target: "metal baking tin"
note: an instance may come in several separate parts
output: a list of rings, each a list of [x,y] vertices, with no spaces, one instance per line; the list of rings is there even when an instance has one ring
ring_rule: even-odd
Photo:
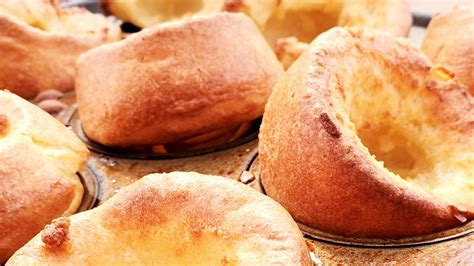
[[[100,205],[123,187],[150,173],[178,171],[194,171],[206,174],[219,175],[240,181],[263,193],[264,189],[260,183],[258,165],[258,148],[257,131],[235,142],[210,149],[193,152],[169,154],[133,154],[107,148],[89,141],[82,130],[77,112],[74,95],[70,94],[60,99],[70,107],[56,117],[72,130],[84,141],[91,151],[91,156],[86,169],[80,172],[81,181],[86,189],[80,211]],[[315,247],[312,255],[314,264],[367,264],[371,263],[410,264],[460,264],[473,264],[474,250],[474,223],[470,222],[464,226],[435,234],[415,238],[397,239],[358,239],[336,236],[299,224],[305,238]],[[431,17],[420,14],[414,14],[415,25],[409,37],[416,44],[420,46],[425,28]],[[93,9],[98,7],[91,3],[96,1],[84,0],[81,4]]]

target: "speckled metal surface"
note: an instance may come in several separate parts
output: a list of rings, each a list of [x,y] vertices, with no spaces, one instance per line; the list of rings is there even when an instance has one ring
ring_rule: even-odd
[[[400,265],[473,265],[474,251],[474,235],[472,234],[466,237],[433,245],[425,245],[416,247],[404,248],[364,248],[343,246],[319,242],[313,242],[315,245],[315,255],[325,264],[341,264],[362,265],[373,264],[377,265],[381,264]]]
[[[87,167],[96,174],[99,179],[101,190],[98,200],[98,205],[115,193],[119,191],[121,187],[125,186],[137,180],[143,176],[152,173],[157,173],[177,171],[194,171],[206,174],[225,176],[233,179],[238,180],[241,172],[247,160],[251,158],[257,147],[257,142],[255,141],[233,148],[226,150],[208,154],[175,159],[145,160],[141,160],[125,159],[93,153]]]

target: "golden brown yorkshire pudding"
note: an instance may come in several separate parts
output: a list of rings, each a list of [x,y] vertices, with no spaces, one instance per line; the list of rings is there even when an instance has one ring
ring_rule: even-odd
[[[25,0],[23,1],[0,1],[0,50],[3,54],[0,58],[0,89],[6,89],[25,98],[33,98],[41,91],[52,89],[66,91],[74,89],[74,66],[76,58],[85,51],[102,43],[120,39],[121,35],[120,28],[108,21],[101,15],[93,14],[81,8],[61,9],[51,1],[41,0]]]
[[[268,195],[280,202],[298,222],[326,232],[345,236],[395,238],[427,234],[463,224],[474,217],[474,99],[443,67],[433,67],[431,63],[420,51],[409,44],[406,39],[398,39],[387,34],[354,28],[335,28],[319,36],[277,83],[266,107],[259,138],[260,164],[263,184]]]
[[[154,145],[179,142],[197,136],[221,129],[232,128],[261,116],[266,102],[277,79],[284,72],[273,52],[250,19],[243,14],[221,13],[203,17],[198,17],[180,22],[174,22],[150,28],[130,36],[119,42],[101,46],[80,56],[77,62],[76,90],[80,116],[84,130],[89,138],[99,143],[110,146]]]
[[[296,224],[286,210],[269,198],[249,187],[229,179],[190,172],[174,172],[166,174],[154,174],[146,176],[122,190],[102,205],[92,210],[56,220],[21,249],[8,261],[7,265],[69,264],[114,265],[141,265],[145,264],[176,265],[311,265],[308,248]]]
[[[429,58],[436,64],[441,64],[447,67],[454,72],[457,78],[470,89],[470,93],[474,95],[474,6],[470,8],[466,7],[463,8],[457,7],[447,12],[439,14],[433,17],[428,27],[425,39],[422,45],[422,49]]]
[[[222,11],[243,12],[250,16],[257,24],[272,48],[278,39],[293,36],[304,42],[310,42],[319,34],[335,26],[362,26],[385,31],[401,36],[406,36],[410,29],[412,20],[408,5],[404,0],[352,0],[334,1],[330,0],[310,1],[288,0],[161,0],[133,0],[123,1],[101,0],[102,6],[111,13],[123,20],[134,24],[140,27],[149,27],[166,21],[179,19],[198,14],[208,14]]]
[[[70,215],[76,211],[82,199],[83,189],[76,172],[85,165],[88,157],[88,151],[78,138],[55,119],[42,110],[32,104],[13,94],[5,91],[0,91],[0,262],[5,262],[14,252],[28,241],[53,219],[62,215]]]
[[[298,41],[298,39],[294,37],[289,37],[287,38],[282,38],[278,40],[276,44],[275,51],[277,57],[285,70],[289,68],[294,61],[308,48],[309,44],[307,43]]]

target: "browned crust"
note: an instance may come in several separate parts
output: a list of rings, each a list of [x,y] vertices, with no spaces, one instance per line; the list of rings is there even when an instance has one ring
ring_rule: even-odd
[[[12,92],[25,98],[34,98],[40,91],[53,88],[60,91],[68,91],[74,89],[74,63],[79,54],[97,45],[97,43],[64,36],[65,35],[45,33],[17,21],[11,17],[0,14],[0,49],[2,52],[0,59],[0,88],[9,90]]]
[[[365,237],[387,237],[396,238],[430,233],[462,224],[455,215],[474,217],[472,210],[466,213],[453,206],[444,203],[421,191],[395,184],[391,177],[371,160],[367,159],[368,154],[346,133],[347,129],[335,114],[335,109],[330,96],[337,92],[337,87],[329,80],[333,68],[346,57],[351,57],[353,49],[363,51],[365,58],[355,58],[355,60],[371,60],[371,57],[383,59],[387,67],[404,77],[403,81],[423,91],[433,104],[426,110],[433,113],[434,122],[454,134],[470,138],[474,129],[474,101],[455,81],[444,85],[430,79],[431,64],[419,51],[402,40],[380,33],[372,33],[364,30],[335,28],[323,34],[312,43],[308,51],[301,56],[276,85],[267,105],[259,138],[260,163],[263,184],[267,193],[287,208],[296,220],[312,227],[328,232],[346,236]]]
[[[201,246],[215,247],[205,255],[224,262],[231,260],[242,265],[255,265],[263,262],[274,265],[311,265],[308,248],[296,224],[286,210],[269,198],[250,188],[230,179],[187,172],[176,172],[167,174],[155,174],[144,177],[135,183],[123,189],[102,205],[92,210],[71,216],[71,222],[67,233],[63,234],[63,228],[53,224],[53,235],[59,234],[62,242],[63,236],[68,239],[69,250],[60,249],[42,252],[45,246],[39,234],[9,260],[8,265],[16,265],[26,261],[56,264],[60,263],[79,264],[85,263],[98,264],[106,252],[110,259],[107,263],[148,263],[157,258],[152,254],[160,254],[160,249],[172,249],[171,254],[179,259],[184,253],[193,252]],[[207,241],[219,241],[223,246],[214,246]],[[165,245],[160,242],[164,238],[170,241]],[[223,255],[221,250],[231,249]],[[199,259],[193,263],[204,263]],[[54,236],[53,244],[57,243]]]
[[[85,131],[90,138],[105,145],[116,146],[165,144],[175,142],[222,128],[233,127],[261,116],[272,87],[283,71],[271,49],[265,41],[252,21],[243,14],[222,13],[204,17],[195,18],[185,21],[156,26],[133,35],[116,44],[104,45],[81,56],[77,62],[77,73],[76,88],[81,120]]]
[[[439,14],[433,17],[428,27],[425,39],[422,45],[422,49],[431,60],[436,64],[441,64],[450,68],[455,73],[457,78],[470,89],[470,93],[474,95],[474,7],[467,7],[463,8],[457,7],[447,12]]]
[[[10,123],[9,122],[8,117],[4,114],[0,114],[0,137],[1,137],[5,136],[8,132]]]
[[[70,219],[66,217],[61,217],[52,221],[52,223],[46,226],[43,230],[41,235],[41,239],[45,246],[44,245],[45,250],[56,250],[60,249],[65,246],[69,239],[69,231]]]
[[[0,137],[0,263],[5,262],[15,251],[26,243],[54,218],[62,215],[68,211],[74,212],[82,196],[82,186],[75,172],[85,165],[88,155],[87,149],[76,136],[51,116],[32,104],[11,93],[0,91],[0,104],[2,111],[9,119],[11,126],[6,135]],[[56,150],[66,156],[60,160],[47,155],[47,153]]]
[[[328,134],[335,138],[339,138],[341,135],[340,131],[338,129],[327,113],[324,113],[324,112],[320,114],[319,119],[320,122],[322,126]]]
[[[63,214],[69,207],[75,195],[74,186],[62,175],[56,169],[39,151],[26,143],[18,142],[9,147],[1,147],[0,156],[1,165],[0,176],[0,261],[5,262],[16,250],[22,246],[41,230],[48,223],[54,218]]]
[[[75,74],[74,67],[75,61],[81,53],[104,42],[113,41],[120,38],[120,30],[118,26],[109,22],[101,15],[93,14],[82,8],[60,9],[55,1],[48,2],[34,1],[26,3],[20,1],[6,4],[6,14],[0,14],[0,49],[2,53],[0,60],[0,89],[7,89],[16,94],[29,99],[33,98],[41,91],[52,89],[63,91],[69,91],[74,89],[74,78]],[[25,5],[24,9],[34,9],[34,13],[29,14],[32,20],[28,23],[42,23],[40,27],[45,27],[44,31],[33,27],[14,17],[15,13],[14,5]],[[77,21],[81,23],[80,27],[74,25]],[[8,13],[9,8],[13,8],[12,14]],[[51,24],[51,29],[47,28]]]
[[[244,0],[225,0],[222,9],[222,11],[235,12],[237,12],[241,10],[244,6]]]
[[[106,15],[113,15],[113,12],[111,8],[111,2],[113,1],[109,0],[100,0],[98,1],[102,9]]]

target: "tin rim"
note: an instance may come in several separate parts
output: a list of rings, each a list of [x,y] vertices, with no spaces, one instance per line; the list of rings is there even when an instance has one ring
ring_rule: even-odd
[[[84,193],[82,198],[81,203],[76,213],[82,212],[96,207],[99,201],[100,197],[102,193],[102,188],[99,181],[98,177],[88,166],[81,171],[76,173],[79,178],[82,185],[84,189]]]
[[[163,153],[139,152],[127,149],[108,147],[95,142],[88,138],[83,129],[77,110],[77,106],[70,106],[75,109],[73,110],[66,124],[86,145],[91,150],[97,153],[113,157],[128,159],[152,160],[175,159],[207,154],[225,150],[248,143],[258,138],[260,123],[261,125],[261,117],[251,122],[251,127],[245,135],[233,141],[211,147],[189,151]]]

